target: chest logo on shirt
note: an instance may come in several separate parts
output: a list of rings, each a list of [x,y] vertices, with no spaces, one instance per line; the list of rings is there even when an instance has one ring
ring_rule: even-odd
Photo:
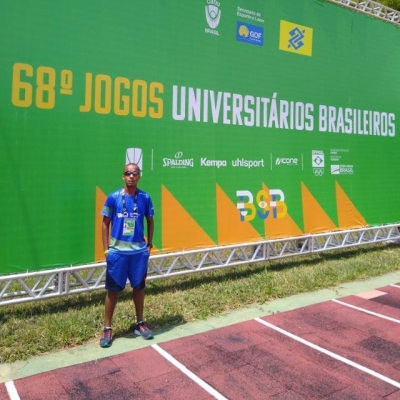
[[[121,213],[117,213],[117,217],[120,218],[127,218],[127,217],[136,219],[140,217],[140,214],[136,212],[132,212],[134,213],[126,213],[128,214]]]

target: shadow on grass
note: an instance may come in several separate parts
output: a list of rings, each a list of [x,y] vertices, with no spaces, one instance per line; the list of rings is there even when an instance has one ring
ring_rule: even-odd
[[[183,326],[187,324],[187,322],[181,314],[177,314],[175,315],[169,315],[165,317],[161,317],[153,318],[151,316],[147,319],[147,323],[155,335],[167,332],[180,326]],[[135,326],[133,322],[129,328],[118,331],[114,336],[114,338],[122,337],[127,338],[135,338],[142,339],[133,333]]]

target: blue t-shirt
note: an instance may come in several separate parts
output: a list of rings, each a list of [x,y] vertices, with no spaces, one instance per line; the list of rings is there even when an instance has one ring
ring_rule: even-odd
[[[111,218],[111,230],[109,244],[109,250],[114,251],[128,253],[137,253],[146,250],[146,244],[144,236],[144,218],[153,216],[154,212],[151,198],[149,194],[137,188],[135,195],[131,195],[125,194],[124,189],[120,189],[114,192],[109,195],[101,212],[102,215]],[[125,208],[124,205],[124,198],[125,200]]]

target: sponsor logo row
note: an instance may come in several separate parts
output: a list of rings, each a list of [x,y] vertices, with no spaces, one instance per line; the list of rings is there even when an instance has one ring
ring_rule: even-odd
[[[175,158],[163,158],[163,167],[178,168],[184,168],[197,166],[204,167],[210,167],[221,168],[229,166],[243,168],[259,168],[265,166],[264,159],[255,160],[240,158],[233,159],[228,161],[224,159],[211,159],[204,157],[202,157],[195,162],[195,158],[184,158],[182,152],[175,153]]]
[[[279,49],[285,51],[307,56],[312,56],[313,32],[312,28],[292,22],[280,20],[279,45]],[[259,12],[251,9],[243,8],[238,6],[236,10],[237,21],[236,22],[236,40],[248,44],[260,46],[264,46],[264,20],[263,15]],[[219,36],[220,34],[218,27],[223,24],[223,13],[220,2],[216,0],[206,0],[205,13],[206,24],[205,33]]]
[[[205,157],[186,157],[182,151],[177,151],[173,157],[163,157],[160,165],[164,168],[174,168],[181,169],[197,167],[212,168],[218,169],[227,167],[251,169],[254,168],[263,168],[268,167],[272,170],[276,168],[287,167],[298,167],[304,170],[304,158],[302,153],[299,157],[277,157],[270,153],[269,160],[264,158],[256,159],[250,159],[238,157],[234,159],[217,159]],[[331,158],[330,173],[333,175],[354,174],[354,167],[352,164],[339,164],[343,154],[349,153],[349,149],[330,149]],[[325,155],[323,150],[311,150],[311,165],[315,176],[323,176],[325,173]],[[136,162],[142,170],[143,167],[143,150],[139,148],[131,148],[126,150],[126,163]],[[152,166],[154,160],[152,159]]]

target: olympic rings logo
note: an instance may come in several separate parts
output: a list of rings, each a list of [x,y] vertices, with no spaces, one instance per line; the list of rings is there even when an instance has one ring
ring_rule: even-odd
[[[313,168],[313,172],[315,176],[322,176],[324,173],[324,168]]]

